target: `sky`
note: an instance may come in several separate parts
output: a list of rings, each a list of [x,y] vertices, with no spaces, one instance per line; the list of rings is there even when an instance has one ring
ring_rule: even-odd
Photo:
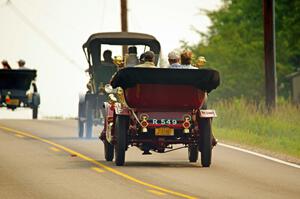
[[[82,50],[82,45],[92,33],[98,32],[121,31],[120,0],[10,0],[12,4],[6,4],[7,0],[0,0],[0,59],[7,59],[13,68],[17,68],[17,60],[25,59],[27,67],[37,69],[38,76],[36,81],[41,98],[39,113],[39,118],[51,116],[76,117],[77,111],[79,93],[85,93],[88,76],[84,71],[88,66]],[[166,61],[168,52],[180,47],[180,40],[184,40],[191,44],[199,42],[200,38],[194,29],[205,32],[210,24],[208,17],[201,13],[200,9],[215,10],[221,6],[221,0],[128,0],[128,31],[146,33],[155,36],[161,44],[162,50],[162,56]],[[2,108],[0,112],[0,118],[31,118],[31,109],[19,109],[13,112]]]

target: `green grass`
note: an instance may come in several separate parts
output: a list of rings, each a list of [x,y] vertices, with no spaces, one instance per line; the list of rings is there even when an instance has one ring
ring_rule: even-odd
[[[257,148],[280,154],[282,154],[300,159],[300,108],[286,102],[279,103],[277,109],[271,113],[267,112],[262,104],[256,104],[247,102],[243,99],[219,102],[211,105],[217,112],[218,117],[214,119],[213,126],[213,131],[216,137],[221,141],[232,142],[243,145]]]

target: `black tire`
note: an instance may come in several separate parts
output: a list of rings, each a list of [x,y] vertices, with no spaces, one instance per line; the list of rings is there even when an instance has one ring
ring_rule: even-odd
[[[211,118],[200,118],[200,122],[199,120],[200,126],[200,138],[201,156],[201,163],[203,167],[210,167],[211,163],[212,151],[212,139],[211,122]]]
[[[32,109],[32,119],[37,119],[38,117],[38,106],[34,106]]]
[[[114,157],[114,146],[111,144],[106,140],[102,141],[104,142],[104,146],[105,158],[106,161],[112,161]]]
[[[198,146],[199,145],[191,144],[188,146],[188,157],[190,162],[197,162],[198,158],[199,151]]]
[[[94,114],[93,111],[93,105],[91,101],[87,100],[86,103],[85,110],[86,108],[86,119],[85,128],[86,134],[86,138],[90,138],[92,137],[93,127]]]
[[[114,149],[115,149],[115,164],[118,166],[123,166],[125,162],[125,153],[127,146],[127,133],[129,124],[129,120],[127,116],[123,116],[117,115],[116,118],[115,127],[115,131],[116,141]]]
[[[83,137],[84,131],[84,121],[82,121],[82,119],[84,116],[85,107],[85,103],[83,102],[79,102],[78,111],[78,135],[81,139]]]

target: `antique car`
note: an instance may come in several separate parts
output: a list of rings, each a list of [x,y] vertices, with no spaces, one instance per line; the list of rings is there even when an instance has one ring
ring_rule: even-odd
[[[8,109],[15,110],[16,108],[23,107],[32,109],[32,118],[37,120],[38,116],[38,110],[40,103],[40,96],[37,90],[37,87],[34,80],[35,80],[37,71],[35,70],[6,70],[2,69],[0,72],[0,108],[5,107]]]
[[[188,148],[188,158],[190,162],[197,162],[199,151],[201,152],[201,163],[203,167],[209,167],[211,164],[212,151],[213,145],[212,141],[213,137],[211,128],[212,120],[216,115],[215,110],[205,109],[203,105],[206,103],[208,93],[217,88],[220,83],[219,73],[215,70],[209,69],[181,69],[159,68],[146,68],[133,67],[120,69],[112,79],[110,84],[105,87],[106,92],[109,93],[109,98],[107,103],[105,103],[106,113],[106,117],[104,129],[100,137],[104,143],[105,157],[106,161],[112,161],[115,157],[115,165],[122,166],[125,162],[125,153],[129,146],[135,146],[141,149],[145,155],[153,152],[163,153],[182,148]],[[175,148],[172,147],[182,145]]]
[[[155,62],[157,65],[160,51],[160,43],[152,36],[147,34],[127,32],[105,32],[101,33],[96,33],[91,35],[83,45],[83,49],[89,66],[87,70],[90,77],[87,86],[87,92],[79,97],[78,116],[78,133],[79,137],[83,137],[85,133],[87,138],[92,138],[93,125],[101,125],[103,122],[104,109],[102,104],[108,100],[107,95],[104,91],[104,86],[108,84],[113,75],[118,69],[118,62],[113,67],[111,63],[108,63],[101,59],[101,55],[108,49],[112,50],[114,55],[121,55],[115,57],[122,57],[122,53],[122,49],[131,46],[136,46],[141,54],[147,50],[151,50],[155,52],[156,58]]]

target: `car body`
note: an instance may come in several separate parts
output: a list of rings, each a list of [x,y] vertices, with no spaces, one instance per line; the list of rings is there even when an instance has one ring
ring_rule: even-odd
[[[111,78],[115,72],[117,72],[118,68],[114,68],[107,64],[101,60],[101,56],[104,50],[104,46],[107,47],[114,46],[122,48],[129,46],[139,46],[143,47],[143,52],[145,49],[152,50],[155,54],[155,64],[157,64],[159,59],[160,49],[160,43],[153,36],[146,34],[141,33],[125,32],[104,32],[100,33],[96,33],[91,35],[86,42],[82,45],[89,67],[87,70],[90,77],[88,85],[87,83],[88,90],[84,95],[80,95],[79,99],[78,116],[78,129],[79,137],[83,137],[85,133],[87,138],[92,137],[92,133],[93,125],[103,124],[103,115],[104,111],[103,106],[104,102],[108,99],[103,89],[106,84],[108,84]]]
[[[110,100],[105,106],[107,115],[103,132],[101,138],[103,140],[105,148],[105,157],[107,161],[111,161],[115,157],[115,162],[119,167],[125,163],[125,152],[129,146],[135,146],[139,148],[146,154],[150,154],[151,151],[162,153],[182,148],[188,147],[188,157],[190,162],[197,162],[199,150],[201,153],[201,162],[203,167],[209,167],[211,163],[212,147],[212,137],[211,126],[212,118],[216,117],[216,110],[208,110],[204,108],[208,93],[217,88],[220,82],[219,75],[217,71],[210,69],[180,69],[158,68],[125,68],[118,71],[111,81],[112,88],[116,88],[115,93],[117,100]],[[182,147],[172,148],[177,145]]]
[[[40,103],[40,96],[37,90],[37,85],[36,87],[35,81],[37,70],[8,70],[2,69],[0,72],[0,107],[5,107],[8,109],[14,110],[20,107],[31,108],[32,110],[32,118],[37,120],[38,114],[38,110]]]

